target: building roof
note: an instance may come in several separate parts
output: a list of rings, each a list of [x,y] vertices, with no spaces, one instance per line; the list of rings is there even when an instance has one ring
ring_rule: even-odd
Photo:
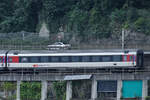
[[[92,75],[68,75],[64,77],[64,80],[80,80],[87,79],[91,79]]]

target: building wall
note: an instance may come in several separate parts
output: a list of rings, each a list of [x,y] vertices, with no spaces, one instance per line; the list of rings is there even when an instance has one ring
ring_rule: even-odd
[[[124,81],[123,82],[122,93],[122,97],[125,98],[131,98],[142,97],[142,81],[140,80],[126,80]]]

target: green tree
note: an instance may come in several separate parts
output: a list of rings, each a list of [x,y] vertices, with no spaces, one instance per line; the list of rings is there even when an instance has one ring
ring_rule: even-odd
[[[23,31],[21,30],[34,32],[36,31],[36,27],[38,23],[38,15],[42,6],[42,4],[41,0],[17,0],[15,4],[16,8],[13,14],[14,20],[13,18],[14,26],[13,31]]]
[[[66,94],[65,95],[66,89],[66,82],[64,81],[60,82],[54,82],[53,84],[56,94],[56,96],[57,100],[65,100]]]
[[[84,42],[88,39],[91,38],[95,39],[96,38],[98,39],[111,36],[112,32],[114,35],[116,29],[120,31],[121,28],[129,28],[127,29],[136,31],[140,29],[141,31],[140,32],[148,34],[149,32],[149,18],[146,16],[149,16],[150,2],[150,0],[12,0],[1,0],[0,3],[0,32],[5,32],[3,33],[11,32],[15,32],[24,30],[25,31],[34,32],[38,31],[43,23],[46,23],[47,26],[50,31],[50,33],[54,33],[54,35],[59,32],[59,28],[62,26],[64,29],[66,33],[70,33],[71,35],[69,36],[77,36],[80,41]]]
[[[21,92],[20,90],[21,100],[40,100],[41,96],[41,91],[40,93],[41,89],[41,84],[38,82],[22,82],[21,85],[21,90],[20,88]]]
[[[14,2],[13,1],[5,0],[1,0],[0,3],[0,32],[6,32],[4,31],[9,32],[10,31],[12,26],[11,25],[12,17],[14,9]]]
[[[12,82],[3,82],[1,87],[2,89],[5,93],[6,98],[7,100],[11,100],[16,98],[16,92],[15,94],[16,87],[16,83]],[[11,93],[11,95],[8,94]]]

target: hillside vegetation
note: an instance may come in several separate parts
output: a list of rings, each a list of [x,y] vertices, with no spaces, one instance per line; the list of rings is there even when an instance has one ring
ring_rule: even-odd
[[[39,32],[40,29],[43,23],[46,23],[47,26],[50,31],[50,34],[56,34],[59,32],[59,28],[62,27],[64,32],[68,34],[70,37],[74,37],[79,39],[83,42],[84,42],[90,39],[95,39],[108,38],[112,36],[112,34],[120,33],[122,28],[133,31],[148,35],[150,34],[150,0],[1,0],[0,3],[0,33],[19,32],[23,30],[23,31],[32,32]]]

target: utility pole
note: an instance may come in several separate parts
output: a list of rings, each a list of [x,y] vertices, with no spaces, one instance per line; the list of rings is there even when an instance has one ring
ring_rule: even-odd
[[[124,38],[125,32],[124,28],[122,28],[122,49],[124,49]]]

